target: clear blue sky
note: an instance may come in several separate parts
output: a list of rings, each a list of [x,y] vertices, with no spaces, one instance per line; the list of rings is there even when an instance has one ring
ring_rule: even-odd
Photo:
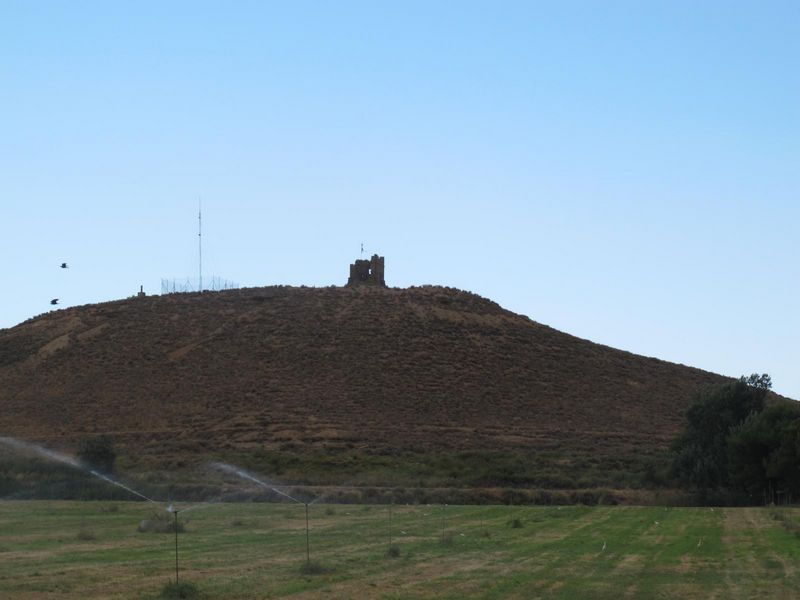
[[[440,284],[474,291],[532,319],[593,341],[730,375],[769,371],[779,392],[800,399],[800,4],[793,2],[280,2],[4,2],[0,7],[0,244],[3,261],[0,328],[50,310],[49,299],[59,297],[66,306],[123,298],[139,289],[159,294],[161,277],[189,277],[197,272],[196,201],[204,199],[204,270],[249,286],[343,284],[360,245],[385,256],[389,285]]]

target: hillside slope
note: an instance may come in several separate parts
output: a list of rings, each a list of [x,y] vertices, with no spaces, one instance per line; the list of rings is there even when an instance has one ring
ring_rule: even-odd
[[[500,477],[501,481],[567,487],[588,472],[592,483],[625,484],[618,474],[641,469],[642,461],[663,451],[681,427],[685,408],[698,388],[724,380],[719,375],[621,351],[570,336],[506,310],[474,294],[441,287],[393,289],[365,287],[298,288],[274,287],[136,298],[51,312],[0,332],[0,433],[68,448],[90,433],[113,433],[128,469],[187,468],[213,457],[233,457],[299,479],[309,467],[299,457],[320,456],[331,482],[374,468],[377,461],[387,469],[402,455],[409,482],[425,483],[426,457],[461,457],[470,465],[451,464],[453,484],[493,484],[494,480],[468,475],[489,457],[517,456],[517,464],[537,463],[529,478]]]

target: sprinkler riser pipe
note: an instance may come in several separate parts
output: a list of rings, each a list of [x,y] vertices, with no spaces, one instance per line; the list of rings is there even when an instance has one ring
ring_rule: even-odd
[[[306,527],[306,545],[307,563],[310,567],[310,552],[309,529],[309,505],[307,502],[305,505]]]
[[[174,516],[175,542],[175,563],[176,585],[176,590],[179,594],[179,573],[178,550],[178,511],[176,510],[173,512]]]

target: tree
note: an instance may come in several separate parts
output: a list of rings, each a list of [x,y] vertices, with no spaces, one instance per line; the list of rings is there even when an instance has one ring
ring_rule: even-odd
[[[752,374],[748,377],[741,376],[739,381],[753,388],[765,390],[770,390],[772,387],[772,383],[770,375],[766,374]]]
[[[725,488],[730,485],[730,473],[728,465],[727,439],[732,429],[740,425],[752,414],[763,410],[767,393],[771,387],[771,380],[768,374],[753,375],[702,391],[688,410],[686,428],[673,446],[674,453],[673,472],[680,481],[702,490]]]
[[[774,499],[774,493],[780,490],[796,494],[800,493],[800,414],[800,404],[790,401],[778,403],[750,416],[739,426],[733,429],[727,440],[728,464],[731,483],[752,495],[761,495],[762,491],[767,491],[770,501]]]
[[[102,473],[109,474],[113,473],[116,456],[113,439],[110,436],[102,435],[98,436],[84,438],[79,442],[78,449],[76,454],[79,460],[87,466]]]

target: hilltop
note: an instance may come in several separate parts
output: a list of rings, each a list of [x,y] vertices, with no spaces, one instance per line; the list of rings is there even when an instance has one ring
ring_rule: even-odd
[[[0,332],[0,433],[70,449],[85,435],[113,434],[120,453],[120,466],[133,472],[197,469],[209,458],[228,458],[294,482],[426,485],[577,487],[638,485],[646,460],[662,455],[682,426],[684,411],[699,388],[725,380],[719,375],[603,346],[555,330],[472,293],[434,286],[399,289],[369,286],[316,288],[275,287],[142,297],[54,311]]]

